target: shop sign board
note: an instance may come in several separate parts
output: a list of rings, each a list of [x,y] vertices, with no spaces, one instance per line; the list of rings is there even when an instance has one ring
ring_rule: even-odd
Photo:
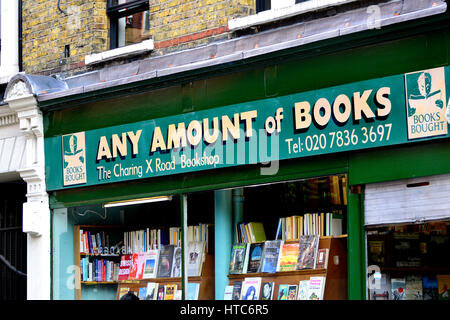
[[[122,125],[45,138],[47,191],[95,185],[242,165],[259,164],[266,168],[281,160],[409,143],[432,139],[449,138],[450,106],[445,79],[450,79],[449,66],[397,75],[284,96],[226,106]]]

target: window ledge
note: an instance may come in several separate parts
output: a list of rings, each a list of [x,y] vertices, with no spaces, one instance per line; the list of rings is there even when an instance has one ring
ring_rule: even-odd
[[[99,63],[119,58],[132,56],[133,55],[141,54],[154,49],[154,41],[151,39],[149,39],[136,44],[134,44],[114,49],[98,53],[85,56],[85,64],[88,65]]]
[[[230,31],[238,30],[266,23],[272,22],[308,12],[323,9],[332,6],[336,6],[356,1],[358,0],[311,0],[308,1],[285,7],[263,11],[253,15],[229,20],[228,23],[228,27]]]

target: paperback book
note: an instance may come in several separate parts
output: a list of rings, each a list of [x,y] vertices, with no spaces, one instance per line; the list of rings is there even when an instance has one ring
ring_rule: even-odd
[[[297,300],[308,300],[308,294],[309,280],[300,280],[299,283],[298,289]]]
[[[278,294],[278,299],[276,300],[287,300],[288,295],[289,285],[287,284],[281,284],[279,285]]]
[[[438,285],[438,300],[450,300],[450,291],[449,293],[450,287],[450,275],[437,275]]]
[[[392,300],[406,300],[406,295],[405,290],[406,286],[406,282],[405,278],[392,278],[391,281],[391,292]]]
[[[175,247],[174,245],[165,245],[161,247],[159,256],[158,267],[157,277],[160,278],[169,277],[171,276],[173,259]]]
[[[261,268],[261,272],[274,273],[277,271],[279,263],[280,253],[281,248],[284,242],[283,240],[273,240],[271,241],[266,241],[263,252],[262,263]]]
[[[159,250],[148,250],[150,251],[146,252],[144,270],[143,275],[143,279],[155,278],[157,273],[157,269],[159,254]]]
[[[177,289],[177,285],[175,284],[166,284],[165,287],[165,291],[164,300],[174,300],[174,296]]]
[[[297,242],[295,243],[284,243],[280,254],[280,258],[279,267],[278,271],[291,271],[296,270],[296,268],[299,252],[299,243]]]
[[[262,255],[264,248],[264,242],[260,243],[254,243],[250,244],[249,253],[249,257],[248,264],[247,273],[255,273],[260,272]]]
[[[262,284],[261,299],[262,300],[271,300],[273,299],[274,283],[275,282],[265,282]]]
[[[187,300],[198,300],[199,298],[200,287],[200,283],[188,282],[188,289]]]
[[[287,296],[287,300],[296,300],[297,296],[297,285],[289,285],[288,290]]]
[[[374,280],[369,289],[369,300],[390,300],[391,298],[391,282],[389,274],[383,273],[379,274],[379,279],[374,276]]]
[[[308,285],[308,300],[323,300],[324,294],[325,284],[326,278],[322,276],[317,276],[319,277],[310,277],[310,279]]]
[[[242,285],[242,289],[241,300],[259,300],[259,296],[262,278],[260,277],[253,277],[249,278],[245,278],[243,283]]]
[[[146,295],[145,300],[156,300],[157,298],[158,288],[159,284],[157,283],[152,282],[148,282],[147,285]]]
[[[175,247],[174,252],[173,260],[172,264],[172,268],[171,277],[181,277],[181,248],[179,247]]]
[[[425,276],[422,278],[423,298],[425,300],[438,300],[438,281],[436,276]]]
[[[188,276],[201,276],[202,269],[205,251],[205,242],[201,241],[202,242],[188,242],[188,250],[189,254],[188,263],[187,270],[188,268]]]
[[[233,291],[232,300],[239,300],[241,299],[242,281],[234,281],[233,286]]]
[[[329,250],[328,248],[324,248],[322,249],[318,249],[316,267],[318,269],[327,269],[328,263]]]
[[[407,275],[406,278],[405,288],[406,290],[405,295],[406,293],[406,300],[423,300],[423,294],[422,281],[421,276],[415,275]]]
[[[316,264],[316,260],[319,243],[319,236],[313,235],[306,236],[301,236],[299,243],[300,245],[298,257],[296,264],[297,270],[306,269],[314,269]]]
[[[229,271],[230,274],[242,274],[244,270],[244,266],[247,249],[247,243],[238,243],[240,244],[235,244],[232,249],[230,266]]]
[[[232,300],[233,294],[233,287],[232,285],[229,285],[225,286],[224,296],[224,300]]]

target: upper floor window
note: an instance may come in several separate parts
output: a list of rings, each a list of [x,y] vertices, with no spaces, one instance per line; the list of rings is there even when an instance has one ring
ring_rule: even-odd
[[[108,0],[107,13],[110,19],[110,49],[118,48],[137,43],[150,38],[149,4],[149,0]]]
[[[263,11],[291,6],[301,2],[310,1],[308,0],[256,0],[256,11],[257,13]]]

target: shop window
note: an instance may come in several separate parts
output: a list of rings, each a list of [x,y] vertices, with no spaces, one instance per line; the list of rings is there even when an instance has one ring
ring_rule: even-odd
[[[437,221],[421,224],[393,225],[367,229],[368,280],[368,300],[450,300],[450,255],[450,244],[449,240],[450,230],[450,221]]]
[[[150,38],[149,4],[148,0],[108,0],[107,13],[110,19],[110,49],[113,49],[139,43]]]

